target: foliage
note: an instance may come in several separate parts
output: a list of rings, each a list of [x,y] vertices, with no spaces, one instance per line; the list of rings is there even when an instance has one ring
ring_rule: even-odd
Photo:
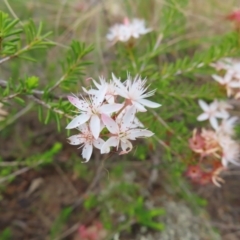
[[[94,22],[95,17],[91,12],[86,18],[93,17],[89,21],[88,32],[85,19],[80,20],[75,16],[80,14],[72,9],[71,4],[61,5],[62,10],[57,11],[56,18],[59,25],[55,28],[55,24],[48,19],[35,19],[36,11],[32,9],[26,13],[34,19],[26,19],[20,11],[21,20],[0,10],[0,65],[1,69],[0,86],[0,114],[1,119],[1,108],[8,113],[0,122],[1,140],[7,139],[14,144],[16,139],[12,135],[19,118],[24,119],[30,116],[41,124],[41,130],[54,129],[54,132],[60,132],[65,139],[71,132],[63,130],[68,122],[73,118],[74,110],[67,99],[68,95],[72,93],[79,97],[83,97],[78,92],[81,87],[89,88],[92,78],[96,79],[103,74],[108,80],[113,72],[124,80],[127,73],[144,77],[156,92],[153,100],[160,103],[162,107],[158,109],[150,110],[148,114],[139,117],[140,121],[156,135],[149,140],[137,141],[133,152],[119,161],[136,159],[146,164],[153,152],[160,153],[158,158],[163,165],[151,166],[158,170],[163,168],[166,174],[165,179],[171,187],[178,186],[174,191],[180,198],[201,207],[206,205],[207,201],[192,193],[184,178],[185,165],[189,160],[190,153],[188,142],[192,129],[201,125],[195,120],[200,111],[196,100],[201,99],[208,101],[225,98],[225,94],[219,86],[210,77],[216,71],[209,65],[223,58],[239,56],[239,33],[232,31],[212,32],[200,22],[203,26],[200,37],[188,37],[194,32],[189,23],[189,17],[186,13],[190,0],[150,1],[149,5],[144,1],[135,2],[137,8],[133,10],[132,1],[125,1],[121,2],[129,16],[135,17],[133,12],[147,17],[147,24],[152,25],[153,31],[147,35],[138,39],[131,45],[119,42],[112,46],[107,45],[105,38],[106,29],[98,24],[102,24],[98,19]],[[112,174],[120,180],[110,179],[99,194],[89,193],[83,202],[85,211],[99,211],[101,219],[107,229],[121,231],[121,227],[125,224],[129,227],[134,223],[156,230],[163,230],[163,224],[158,222],[158,216],[164,215],[164,209],[157,207],[151,209],[147,208],[138,183],[127,182],[123,178],[126,168],[119,163],[117,167],[109,167]],[[11,181],[16,177],[16,173],[21,167],[34,168],[48,164],[53,164],[59,153],[65,156],[65,146],[62,139],[55,139],[54,143],[48,144],[48,148],[38,153],[13,159],[16,165],[7,165],[4,156],[0,156],[0,178],[0,182]],[[82,180],[87,181],[96,174],[91,171],[93,165],[82,165],[80,157],[66,152],[68,162],[66,166]],[[72,213],[72,208],[65,208],[52,226],[50,236],[54,239]],[[6,228],[0,239],[11,239],[10,230]],[[117,222],[115,216],[125,216],[124,222]],[[69,18],[63,17],[61,24],[59,23],[62,12]],[[21,126],[24,136],[26,127],[24,122]],[[106,19],[111,22],[116,16],[108,18],[106,13]],[[47,16],[40,9],[39,16]],[[54,133],[50,132],[44,137],[47,138]],[[157,18],[153,20],[152,16],[157,13]],[[26,1],[21,1],[22,9]],[[31,150],[31,143],[23,142],[28,145]],[[85,39],[85,42],[73,39]],[[211,33],[205,35],[205,30]],[[87,33],[86,40],[83,34]],[[35,125],[32,131],[36,131]]]

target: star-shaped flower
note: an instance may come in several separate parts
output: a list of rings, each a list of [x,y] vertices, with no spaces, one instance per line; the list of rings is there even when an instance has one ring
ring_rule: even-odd
[[[102,145],[104,144],[104,140],[100,138],[95,139],[95,138],[92,133],[89,129],[87,124],[83,124],[76,128],[82,133],[75,135],[74,135],[68,138],[70,144],[73,145],[81,145],[82,148],[83,146],[82,155],[83,159],[86,159],[86,162],[88,162],[92,154],[93,148],[93,146],[99,149],[101,149]]]
[[[209,119],[210,123],[214,129],[217,129],[218,127],[218,123],[216,118],[220,118],[224,119],[229,117],[229,113],[226,111],[220,111],[219,109],[219,105],[217,101],[214,101],[208,105],[207,103],[202,100],[199,100],[198,102],[201,108],[203,109],[204,113],[203,113],[197,117],[198,122],[199,121],[203,121]]]
[[[106,87],[102,89],[95,95],[91,96],[89,96],[90,100],[90,101],[85,100],[87,99],[80,100],[79,98],[70,96],[69,95],[68,99],[71,103],[81,111],[81,114],[73,119],[67,126],[66,128],[69,129],[75,128],[86,122],[90,119],[90,129],[92,133],[96,140],[99,137],[101,125],[101,114],[107,114],[107,115],[120,110],[123,106],[123,104],[103,104],[103,103],[107,89]]]
[[[132,80],[131,76],[129,75],[128,74],[128,79],[123,83],[112,74],[113,81],[115,82],[116,86],[116,90],[118,94],[119,95],[126,99],[126,104],[129,105],[134,105],[138,111],[143,112],[147,111],[145,107],[156,108],[161,106],[161,104],[156,103],[146,99],[154,94],[156,90],[154,90],[147,92],[147,90],[149,86],[146,87],[145,85],[147,81],[147,79],[142,80],[139,76],[137,76]]]
[[[113,119],[108,116],[103,114],[102,116],[102,120],[105,125],[109,131],[112,135],[103,145],[101,149],[101,153],[107,153],[110,151],[110,147],[112,146],[118,148],[120,144],[122,149],[123,150],[119,153],[121,154],[125,154],[131,151],[132,149],[132,143],[128,140],[136,140],[136,138],[149,137],[153,135],[151,131],[144,129],[137,128],[133,128],[133,126],[136,110],[134,106],[131,106],[120,119],[118,116],[115,122]]]

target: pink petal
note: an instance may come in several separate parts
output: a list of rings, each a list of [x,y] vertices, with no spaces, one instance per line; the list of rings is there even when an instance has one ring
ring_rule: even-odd
[[[92,115],[90,122],[90,129],[95,139],[98,139],[100,132],[100,118],[96,115]]]
[[[119,128],[116,122],[110,117],[104,114],[102,114],[101,117],[102,120],[105,125],[109,131],[110,133],[114,134],[118,134],[119,132]]]
[[[110,137],[102,146],[101,150],[101,154],[108,153],[110,152],[110,147],[113,146],[113,147],[117,147],[119,143],[119,141],[118,137]]]
[[[200,106],[204,111],[208,111],[209,109],[209,105],[205,102],[202,100],[198,100],[198,102]]]
[[[107,114],[115,112],[118,112],[123,106],[123,104],[106,104],[104,105],[99,108],[101,114],[102,113]]]
[[[139,99],[138,102],[143,105],[151,108],[156,108],[161,106],[161,104],[156,103],[146,99]]]
[[[82,114],[81,115],[76,117],[67,125],[66,129],[70,129],[75,128],[84,123],[88,121],[90,117],[90,115],[84,113]]]
[[[83,148],[82,152],[82,156],[84,160],[85,159],[87,160],[84,162],[88,162],[92,154],[93,148],[93,146],[91,144],[87,143],[86,143]]]
[[[86,111],[90,108],[89,107],[88,103],[75,97],[69,96],[68,97],[68,101],[69,99],[70,103],[76,107],[81,110]]]

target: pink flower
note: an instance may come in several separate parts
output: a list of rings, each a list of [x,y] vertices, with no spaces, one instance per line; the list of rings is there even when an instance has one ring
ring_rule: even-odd
[[[150,131],[145,129],[135,128],[133,128],[133,126],[136,110],[134,106],[133,106],[129,108],[121,118],[117,117],[116,121],[115,121],[111,118],[108,116],[103,114],[102,116],[102,120],[106,127],[108,129],[112,136],[104,143],[101,149],[101,153],[106,153],[110,152],[110,147],[116,147],[118,148],[120,144],[122,149],[121,153],[119,154],[124,154],[130,152],[132,149],[132,143],[128,140],[136,140],[136,138],[146,137],[150,137],[154,134]]]
[[[81,133],[76,135],[74,135],[68,138],[70,144],[73,145],[81,145],[82,148],[83,146],[82,155],[83,159],[86,159],[86,162],[88,162],[92,154],[93,148],[93,146],[99,149],[101,149],[102,145],[104,144],[104,140],[100,138],[95,139],[92,133],[89,129],[87,124],[81,124],[77,129],[82,132]]]
[[[84,226],[86,225],[81,225],[78,230],[78,231],[80,238],[79,240],[104,240],[107,234],[103,227],[101,223],[98,222],[88,227]]]
[[[146,79],[142,80],[139,76],[137,76],[132,80],[131,76],[129,75],[128,74],[128,78],[124,84],[112,74],[113,80],[115,82],[116,86],[116,92],[121,96],[126,99],[128,105],[134,105],[138,111],[143,112],[148,111],[144,108],[146,107],[155,108],[162,106],[159,104],[146,99],[144,99],[154,95],[154,94],[156,90],[154,90],[147,92],[148,86],[146,87],[145,85],[147,81]]]
[[[227,19],[236,23],[240,23],[240,9],[233,11],[231,14],[227,15]]]
[[[103,104],[103,103],[107,89],[105,86],[104,88],[97,92],[97,94],[93,96],[90,96],[90,101],[85,100],[87,99],[80,100],[76,97],[69,96],[68,99],[71,103],[81,111],[81,114],[73,119],[67,126],[66,128],[69,129],[75,128],[86,122],[90,119],[90,129],[92,133],[96,140],[99,137],[101,125],[101,117],[100,119],[101,114],[110,114],[114,112],[118,111],[124,106],[121,104]]]

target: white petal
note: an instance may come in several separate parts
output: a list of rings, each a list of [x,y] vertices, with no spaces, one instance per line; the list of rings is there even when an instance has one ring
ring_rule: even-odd
[[[137,127],[139,127],[143,128],[144,126],[142,122],[136,117],[134,119],[134,125]]]
[[[209,109],[209,105],[205,102],[202,100],[198,100],[198,102],[200,106],[204,111],[208,111]]]
[[[106,104],[104,105],[99,108],[101,114],[102,113],[107,114],[115,112],[118,112],[123,106],[123,104]]]
[[[209,121],[210,121],[211,126],[216,130],[218,129],[218,124],[219,126],[217,119],[214,117],[210,117]]]
[[[77,98],[77,97],[68,96],[68,101],[69,99],[70,103],[76,107],[81,110],[86,111],[89,109],[89,104],[86,102]]]
[[[136,110],[135,106],[132,106],[128,109],[127,109],[121,120],[121,125],[120,129],[122,129],[119,131],[124,132],[130,128],[133,123],[135,117],[136,111]]]
[[[197,117],[198,122],[199,121],[203,121],[208,119],[209,117],[210,116],[206,113],[203,113]]]
[[[215,115],[216,117],[224,119],[228,118],[230,114],[229,113],[225,111],[220,111],[222,112],[216,112]]]
[[[116,122],[110,117],[105,114],[102,114],[101,117],[102,120],[105,125],[106,126],[110,133],[114,134],[118,134],[119,132],[119,128]]]
[[[108,153],[110,152],[110,148],[111,146],[116,147],[119,145],[119,141],[118,137],[110,137],[102,146],[101,150],[101,154]]]
[[[84,123],[88,121],[90,117],[90,115],[84,113],[76,117],[67,125],[66,129],[70,129],[75,128]]]
[[[86,123],[83,124],[77,127],[78,130],[84,133],[85,133],[89,131],[88,126]]]
[[[139,112],[146,112],[147,110],[144,106],[136,101],[132,101],[132,103],[136,108]]]
[[[97,149],[101,149],[103,144],[106,142],[102,139],[100,138],[96,139],[94,139],[93,142],[94,147],[99,148]]]
[[[222,157],[221,161],[223,166],[226,167],[227,167],[228,163],[227,159],[224,157]]]
[[[69,142],[69,144],[74,145],[79,145],[85,142],[83,141],[85,140],[82,136],[81,138],[81,134],[77,134],[79,135],[74,135],[68,138]]]
[[[220,83],[220,84],[224,84],[224,79],[221,77],[217,75],[212,75],[213,79]]]
[[[88,162],[92,154],[93,148],[93,146],[91,144],[87,143],[86,143],[83,148],[82,152],[82,156],[84,160],[85,159],[87,160],[84,162]]]
[[[123,151],[122,151],[118,154],[120,155],[126,154],[131,151],[133,147],[132,148],[132,143],[131,142],[127,140],[128,141],[123,142],[122,140],[121,143],[121,147]]]
[[[156,108],[161,106],[161,104],[156,103],[146,99],[139,99],[138,102],[143,105],[151,108]]]
[[[107,90],[107,86],[102,87],[98,92],[97,90],[97,92],[92,98],[93,107],[94,106],[96,107],[101,105],[105,97],[106,92]]]
[[[240,88],[240,82],[233,81],[229,83],[228,86],[232,88]]]
[[[129,130],[127,134],[127,138],[133,140],[137,139],[135,138],[144,137],[150,137],[154,135],[154,133],[148,130],[144,129],[131,129],[133,130]]]
[[[100,118],[96,115],[92,115],[90,122],[90,129],[95,139],[98,139],[100,132]]]
[[[115,103],[115,99],[113,95],[107,94],[106,94],[105,98],[108,103],[111,104]]]
[[[117,87],[116,88],[117,93],[121,96],[125,98],[128,98],[127,91],[128,93],[126,86],[125,87],[121,81],[120,83],[120,80],[116,78],[116,77],[112,72],[112,78]]]

